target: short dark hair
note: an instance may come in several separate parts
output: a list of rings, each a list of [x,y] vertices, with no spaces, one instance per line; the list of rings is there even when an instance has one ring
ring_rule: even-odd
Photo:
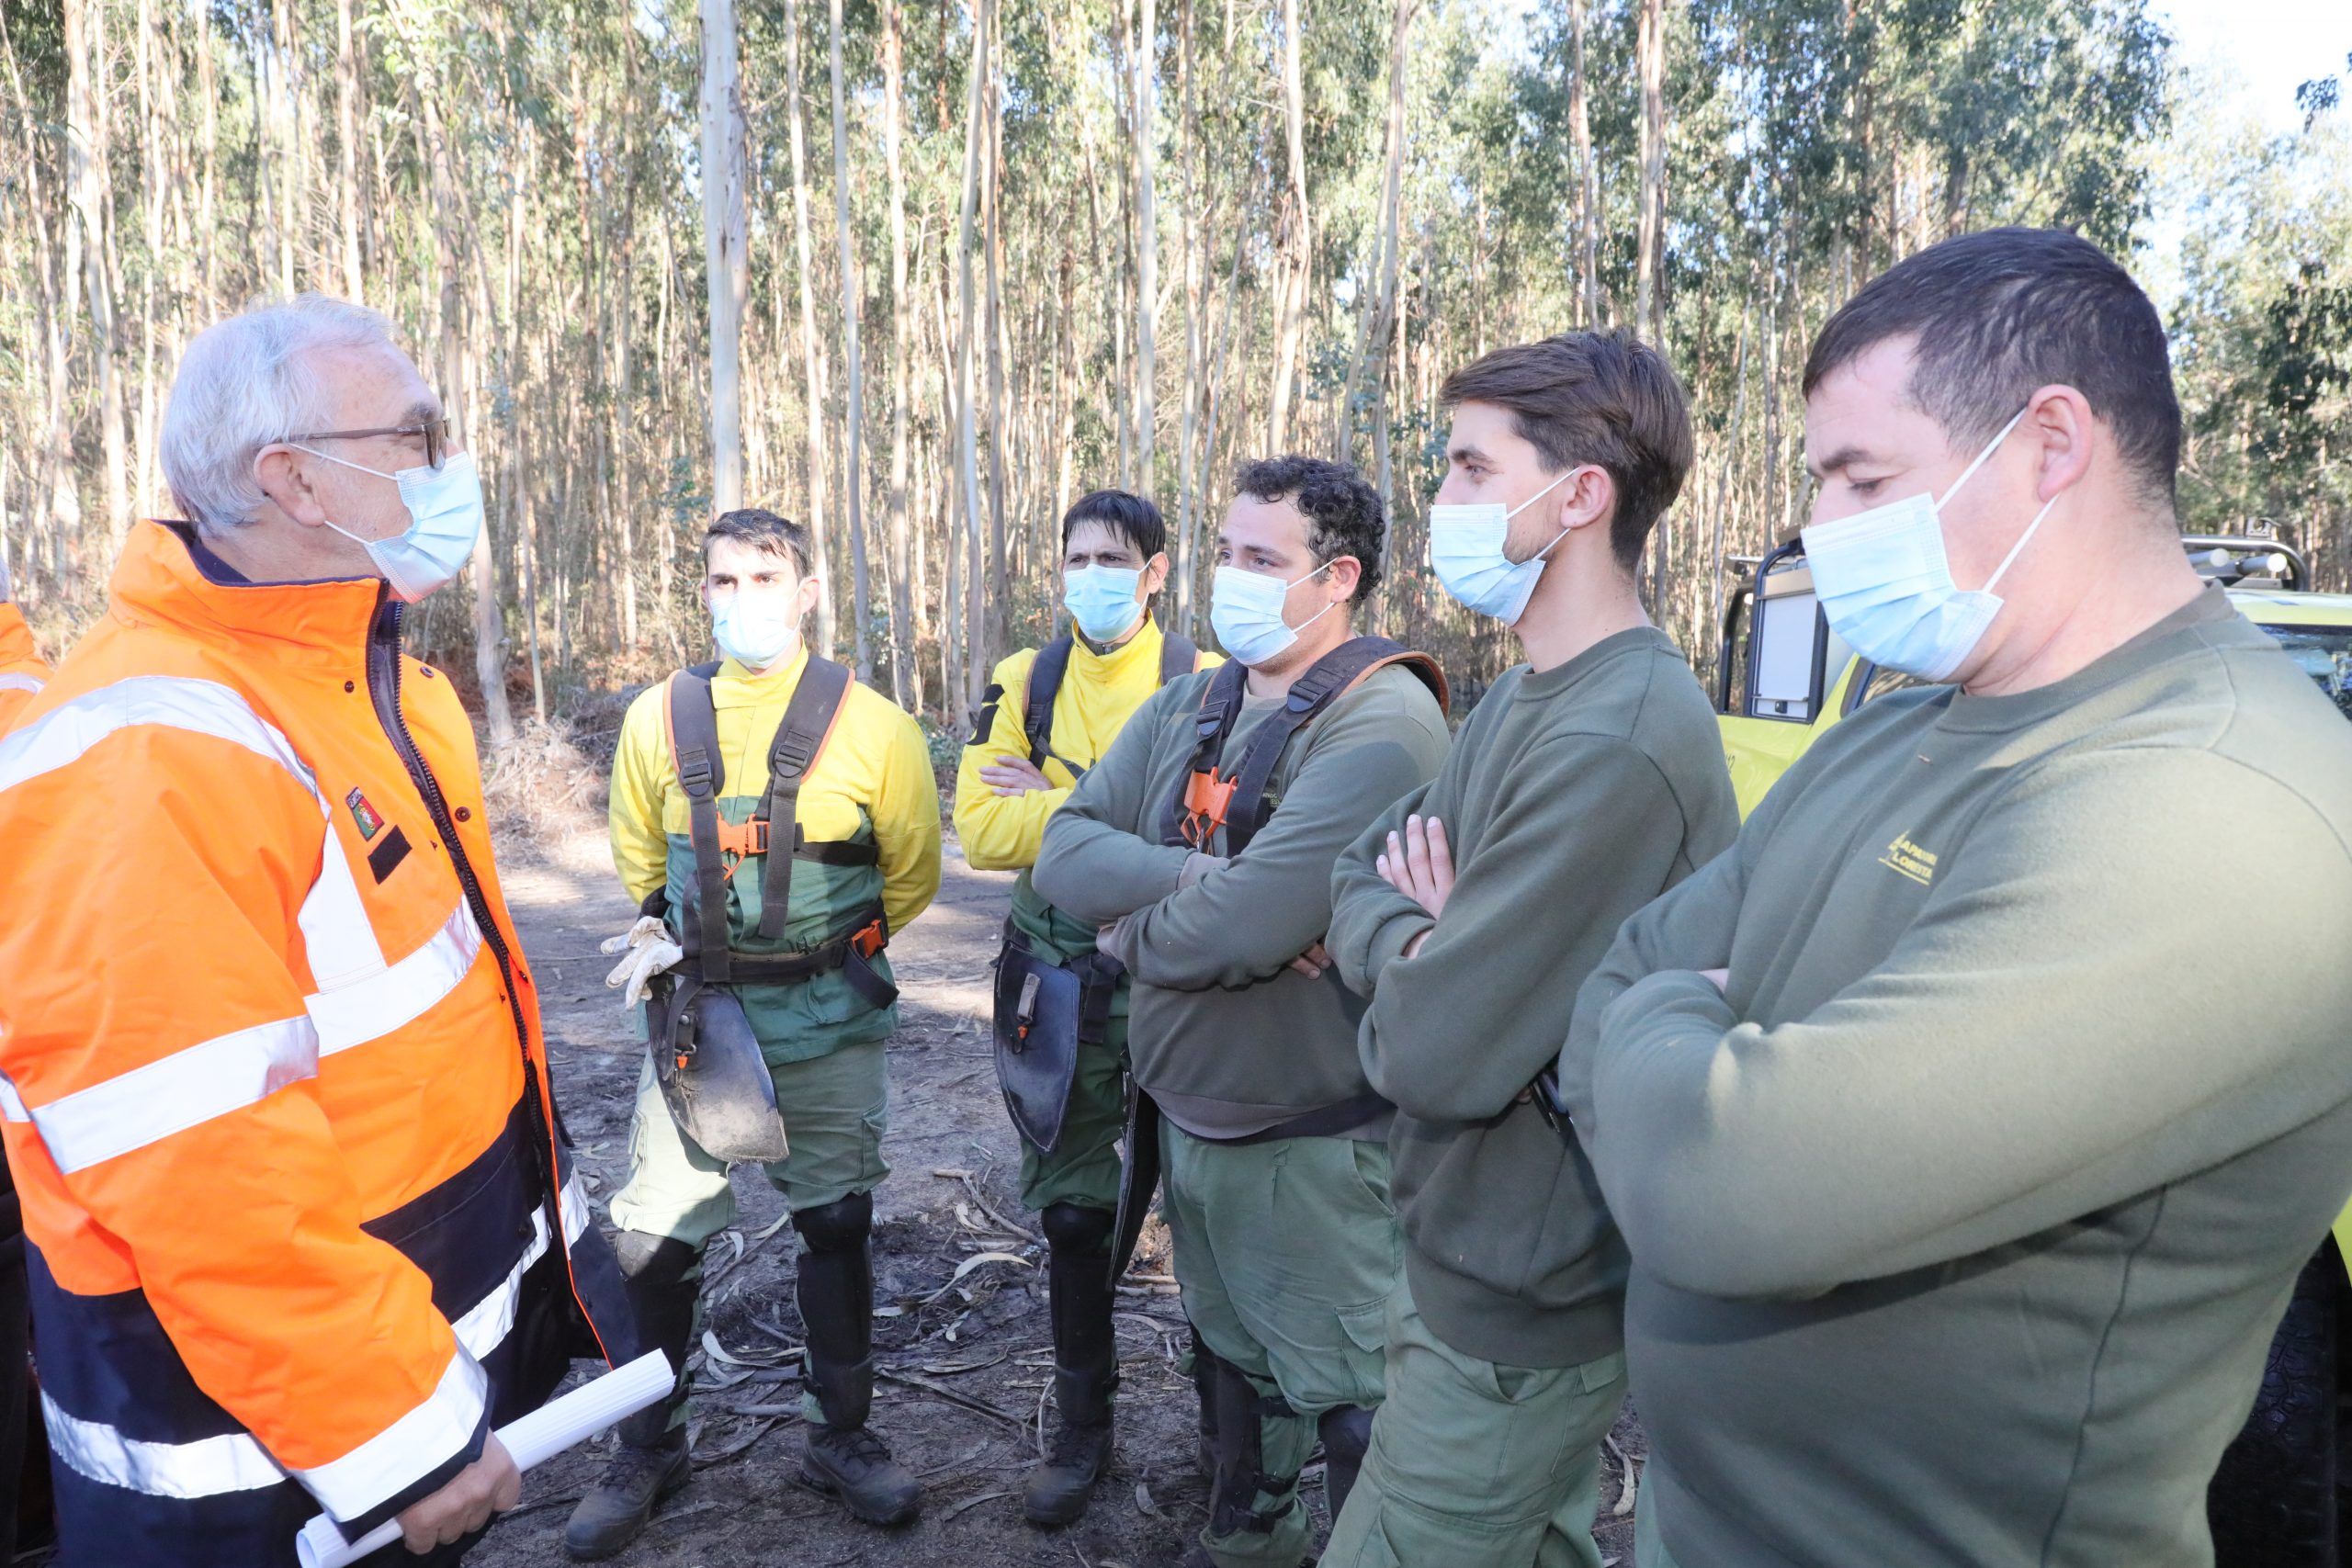
[[[1493,351],[1447,377],[1439,398],[1448,409],[1473,400],[1509,409],[1518,434],[1537,447],[1547,472],[1564,472],[1581,464],[1598,465],[1610,474],[1617,496],[1609,529],[1612,554],[1627,573],[1635,570],[1657,521],[1678,496],[1694,459],[1694,439],[1684,389],[1664,356],[1625,330],[1570,333]]]
[[[1940,423],[1956,448],[1975,448],[1993,438],[2038,387],[2055,382],[2075,388],[2114,433],[2122,459],[2152,498],[2172,504],[2183,429],[2162,321],[2151,301],[2122,266],[2092,243],[2064,230],[2007,227],[1953,237],[1907,258],[1869,283],[1829,319],[1815,341],[1804,369],[1802,392],[1808,397],[1824,378],[1888,338],[1917,336],[1908,400]]]
[[[1320,566],[1344,556],[1357,558],[1362,571],[1350,604],[1365,602],[1381,580],[1386,530],[1385,508],[1378,493],[1354,466],[1293,454],[1241,462],[1237,468],[1236,491],[1264,502],[1290,502],[1309,522],[1309,548]]]
[[[767,554],[789,556],[799,576],[810,574],[812,556],[809,532],[805,525],[763,508],[741,508],[720,514],[708,527],[702,544],[707,564],[710,545],[721,539],[734,539]]]
[[[1165,551],[1167,532],[1164,517],[1153,502],[1118,489],[1098,489],[1080,498],[1065,513],[1061,528],[1061,542],[1066,547],[1076,527],[1082,523],[1099,522],[1136,549],[1146,563]]]

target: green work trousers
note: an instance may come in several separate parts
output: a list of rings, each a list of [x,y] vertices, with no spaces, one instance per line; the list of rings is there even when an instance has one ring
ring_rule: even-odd
[[[1107,1211],[1116,1211],[1124,1169],[1118,1145],[1125,1123],[1127,1017],[1122,1012],[1109,1018],[1102,1044],[1080,1042],[1060,1135],[1052,1153],[1042,1152],[1021,1137],[1022,1201],[1036,1212],[1060,1201]]]
[[[818,1208],[876,1187],[888,1173],[880,1148],[888,1120],[888,1081],[884,1042],[871,1042],[770,1068],[790,1148],[786,1157],[763,1168],[793,1213]],[[737,1207],[726,1163],[706,1153],[677,1127],[660,1091],[650,1055],[644,1064],[631,1125],[630,1170],[627,1184],[609,1204],[611,1219],[618,1228],[683,1240],[699,1248],[735,1220]]]
[[[1261,1416],[1261,1472],[1269,1482],[1251,1509],[1272,1528],[1216,1535],[1204,1529],[1201,1543],[1218,1568],[1264,1564],[1293,1568],[1306,1555],[1310,1531],[1295,1480],[1317,1441],[1316,1416],[1340,1406],[1376,1408],[1382,1401],[1385,1303],[1401,1280],[1402,1242],[1389,1198],[1389,1158],[1384,1143],[1339,1137],[1305,1137],[1242,1145],[1205,1142],[1163,1122],[1164,1212],[1173,1242],[1174,1269],[1187,1314],[1210,1349],[1243,1372],[1273,1412]]]
[[[764,1174],[797,1214],[876,1187],[888,1172],[880,1147],[887,1122],[888,1081],[884,1042],[846,1046],[822,1056],[770,1067],[790,1147],[786,1159],[763,1164]],[[630,1177],[608,1207],[617,1228],[680,1239],[699,1249],[734,1221],[738,1208],[726,1163],[707,1153],[679,1129],[661,1092],[650,1054],[642,1069],[632,1120]],[[812,1393],[803,1390],[803,1417],[813,1426],[824,1418]],[[683,1403],[672,1416],[673,1428],[687,1418]],[[695,1334],[702,1328],[702,1303],[696,1302]]]
[[[1654,1490],[1644,1485],[1637,1495],[1634,1545],[1635,1549],[1634,1568],[1676,1568],[1676,1564],[1663,1546]]]
[[[1433,1336],[1400,1280],[1387,1311],[1386,1393],[1359,1480],[1319,1561],[1329,1568],[1600,1568],[1591,1529],[1599,1498],[1601,1443],[1615,1420],[1626,1389],[1623,1353],[1565,1368],[1521,1370],[1463,1354]]]

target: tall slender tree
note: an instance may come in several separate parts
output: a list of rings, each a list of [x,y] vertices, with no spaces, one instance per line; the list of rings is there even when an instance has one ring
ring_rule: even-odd
[[[864,389],[859,323],[861,293],[851,212],[851,191],[843,84],[842,0],[831,0],[830,59],[837,226],[843,341],[847,382],[844,502],[852,557],[854,658],[859,675],[870,679],[873,670],[868,643],[870,618],[868,561],[864,527],[863,460]]]
[[[714,510],[721,513],[742,505],[744,461],[741,431],[741,334],[749,283],[745,201],[745,125],[740,92],[739,48],[733,0],[701,0],[702,88],[700,101],[703,209],[710,350],[711,498]]]

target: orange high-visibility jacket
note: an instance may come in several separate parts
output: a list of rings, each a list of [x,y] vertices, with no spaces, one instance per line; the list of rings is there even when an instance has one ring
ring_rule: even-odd
[[[399,651],[401,613],[378,580],[251,585],[209,555],[182,525],[136,526],[112,580],[110,607],[0,743],[0,1122],[22,1199],[40,1359],[67,1561],[115,1563],[291,1563],[293,1529],[321,1507],[355,1534],[434,1491],[480,1453],[488,1427],[543,1400],[574,1350],[616,1359],[635,1352],[617,1274],[555,1132],[534,986],[496,879],[471,728],[446,678]]]
[[[0,600],[0,735],[6,734],[20,711],[43,687],[50,672],[48,664],[39,656],[20,610],[12,603]]]

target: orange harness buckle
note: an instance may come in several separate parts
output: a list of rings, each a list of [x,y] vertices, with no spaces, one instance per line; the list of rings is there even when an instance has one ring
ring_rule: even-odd
[[[1189,776],[1183,800],[1186,814],[1181,825],[1184,838],[1194,848],[1205,851],[1216,829],[1225,824],[1228,806],[1238,787],[1238,778],[1220,778],[1213,770],[1205,772],[1195,771]]]
[[[768,852],[770,841],[770,824],[766,818],[755,818],[739,825],[730,823],[722,818],[717,824],[718,848],[723,857],[730,857],[726,874],[731,879],[734,871],[744,858]]]
[[[888,933],[884,918],[878,917],[851,934],[849,941],[861,956],[870,961],[883,951],[887,944]]]

